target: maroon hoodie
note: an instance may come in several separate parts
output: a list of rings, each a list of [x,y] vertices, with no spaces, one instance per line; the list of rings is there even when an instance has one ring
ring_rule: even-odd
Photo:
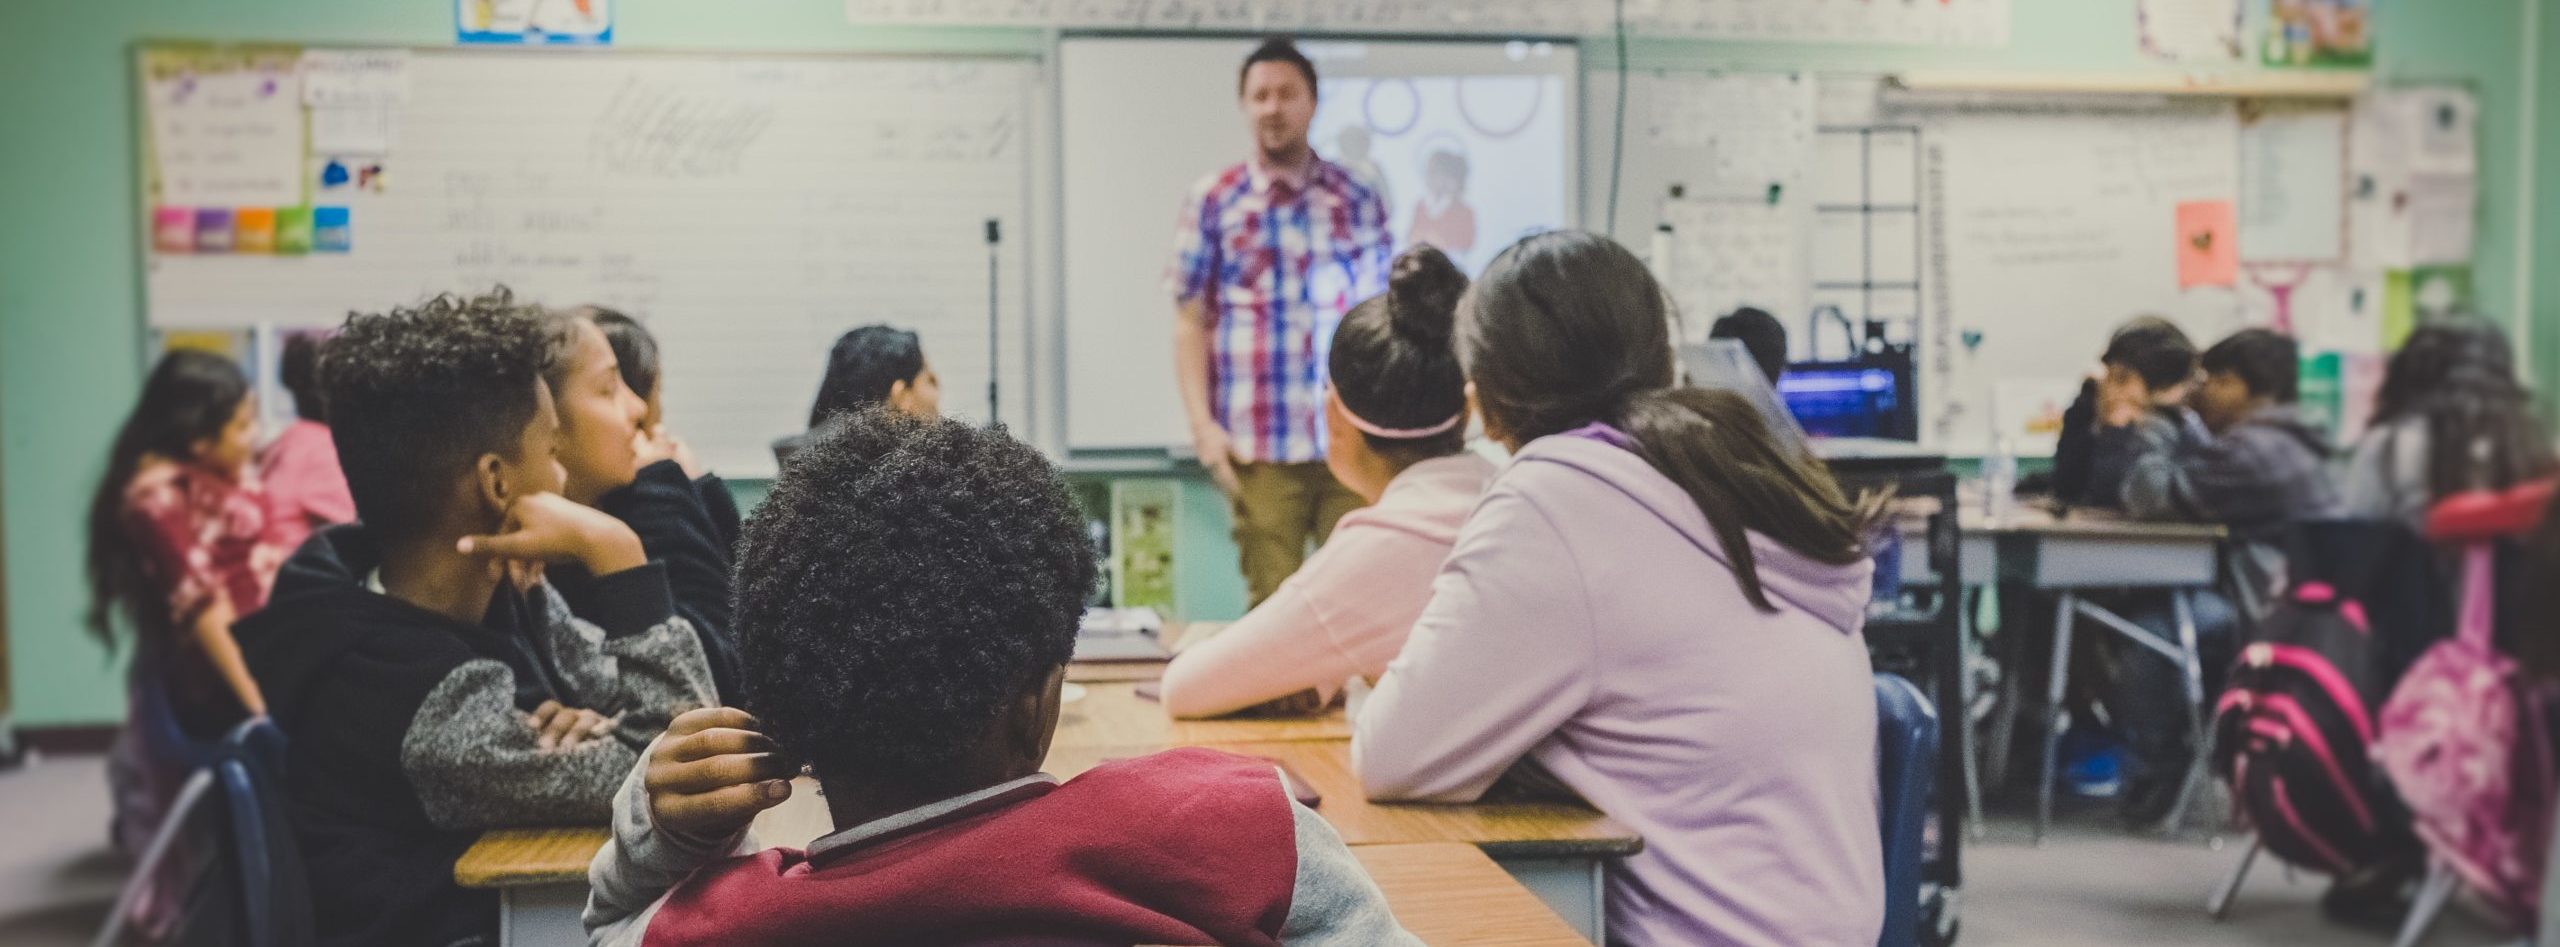
[[[1276,945],[1289,927],[1302,881],[1299,819],[1276,767],[1263,761],[1198,748],[1105,764],[1063,785],[1042,775],[836,833],[803,850],[772,849],[708,866],[669,892],[648,920],[642,943],[654,947],[696,944],[1195,944]],[[1369,909],[1377,907],[1374,885],[1365,885]]]

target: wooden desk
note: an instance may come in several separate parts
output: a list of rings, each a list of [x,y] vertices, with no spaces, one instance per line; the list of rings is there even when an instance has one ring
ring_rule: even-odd
[[[1352,851],[1380,886],[1398,920],[1427,945],[1503,945],[1507,947],[1537,947],[1591,944],[1477,848],[1455,843],[1362,846]]]
[[[1216,745],[1216,749],[1277,760],[1323,796],[1316,810],[1356,849],[1364,846],[1457,842],[1474,844],[1594,943],[1605,933],[1605,870],[1611,860],[1642,851],[1642,841],[1629,829],[1581,803],[1493,802],[1464,805],[1369,803],[1352,768],[1348,740],[1297,740]],[[1141,747],[1053,746],[1044,770],[1067,779],[1107,760],[1141,756],[1152,750]]]
[[[1361,846],[1352,852],[1378,883],[1399,921],[1427,944],[1498,945],[1505,947],[1559,947],[1590,944],[1534,894],[1474,846],[1455,843]],[[602,828],[492,831],[468,852],[456,867],[457,881],[467,887],[500,889],[502,901],[502,946],[584,944],[581,922],[587,864],[606,837]]]
[[[1228,718],[1188,721],[1173,720],[1158,702],[1136,696],[1136,683],[1087,683],[1085,698],[1063,705],[1053,747],[1145,747],[1150,752],[1181,746],[1230,743],[1311,740],[1347,740],[1352,732],[1344,712],[1339,707],[1320,716],[1299,718]]]
[[[1065,679],[1069,682],[1082,684],[1142,682],[1161,680],[1168,661],[1133,661],[1129,662],[1071,662]]]

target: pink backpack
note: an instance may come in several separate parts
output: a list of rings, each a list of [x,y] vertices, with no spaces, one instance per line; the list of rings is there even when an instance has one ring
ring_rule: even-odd
[[[2464,590],[2456,638],[2434,645],[2412,666],[2382,709],[2375,755],[2415,818],[2415,827],[2434,859],[2455,871],[2467,885],[2519,924],[2534,918],[2550,835],[2555,780],[2542,702],[2523,678],[2518,664],[2492,646],[2492,545],[2475,541],[2465,551]]]

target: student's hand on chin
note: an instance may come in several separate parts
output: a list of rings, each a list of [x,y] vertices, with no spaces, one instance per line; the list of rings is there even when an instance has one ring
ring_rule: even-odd
[[[534,563],[575,562],[602,576],[646,564],[646,555],[631,528],[612,516],[550,492],[523,495],[510,504],[499,534],[463,537],[456,546],[463,555]]]
[[[707,842],[728,839],[747,827],[757,814],[790,798],[794,768],[778,756],[773,741],[756,731],[757,721],[740,709],[717,707],[689,711],[677,717],[653,746],[645,763],[644,784],[648,793],[652,820],[662,830],[682,838]]]
[[[683,439],[667,431],[664,424],[639,428],[635,433],[633,445],[635,460],[635,472],[661,461],[674,460],[689,479],[699,479],[702,475],[699,461]]]

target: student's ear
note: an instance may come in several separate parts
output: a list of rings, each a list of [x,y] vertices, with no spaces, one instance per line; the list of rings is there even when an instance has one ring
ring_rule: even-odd
[[[891,407],[902,413],[914,414],[912,403],[915,395],[914,387],[909,380],[901,379],[893,382],[886,400]]]
[[[1061,709],[1065,668],[1061,666],[1051,672],[1029,693],[1023,696],[1005,722],[1007,749],[1018,763],[1035,772],[1046,759]]]
[[[1500,425],[1482,409],[1476,384],[1471,381],[1466,383],[1464,388],[1465,408],[1468,414],[1482,423],[1484,435],[1488,440],[1516,449],[1516,445],[1511,444],[1509,433],[1501,429]]]
[[[520,492],[510,477],[507,463],[495,453],[484,453],[477,458],[472,467],[474,493],[484,515],[491,518],[502,516]]]

